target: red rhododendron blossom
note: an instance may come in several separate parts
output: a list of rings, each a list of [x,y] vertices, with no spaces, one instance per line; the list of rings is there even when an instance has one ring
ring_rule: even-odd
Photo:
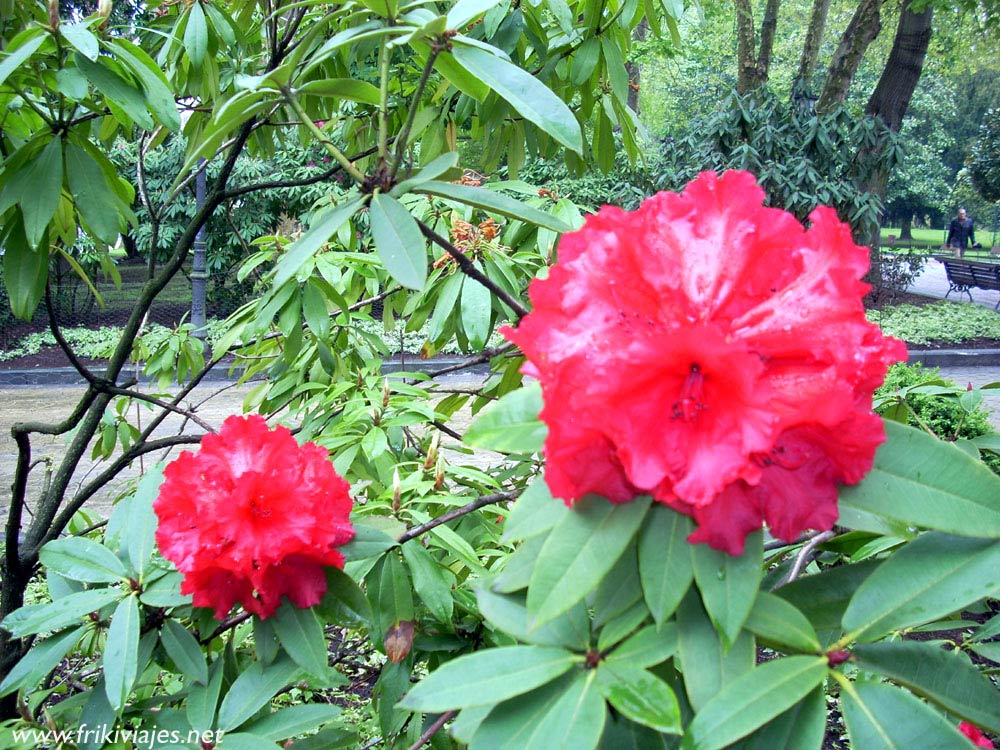
[[[869,287],[860,281],[868,266],[868,250],[853,243],[849,229],[829,207],[814,210],[807,230],[788,212],[763,206],[764,194],[750,173],[732,171],[720,176],[704,172],[680,194],[659,193],[632,213],[608,206],[560,241],[558,263],[529,289],[534,308],[508,336],[530,359],[525,371],[540,378],[544,396],[546,479],[552,493],[570,503],[591,492],[621,503],[645,493],[694,518],[699,526],[690,539],[737,555],[742,552],[746,535],[766,522],[776,536],[789,541],[806,529],[830,529],[837,517],[837,485],[860,482],[885,436],[881,421],[871,410],[872,395],[891,363],[906,358],[904,343],[886,337],[866,319],[861,299]]]
[[[982,731],[977,727],[967,722],[961,722],[958,727],[959,731],[972,742],[975,747],[982,748],[988,748],[992,750],[994,746],[990,740],[986,738]]]
[[[205,435],[196,454],[186,451],[166,467],[160,493],[153,505],[160,522],[155,536],[162,553],[184,576],[180,591],[192,595],[195,606],[214,608],[216,618],[223,619],[236,602],[263,618],[274,614],[283,596],[302,609],[317,604],[326,590],[325,566],[343,567],[344,557],[335,547],[347,543],[355,534],[348,518],[352,507],[348,483],[335,472],[326,450],[311,442],[300,446],[286,427],[269,428],[262,416],[228,417],[217,435]]]

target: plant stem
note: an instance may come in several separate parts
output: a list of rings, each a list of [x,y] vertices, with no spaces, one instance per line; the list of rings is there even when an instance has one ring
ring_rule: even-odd
[[[403,127],[395,140],[395,155],[391,169],[392,178],[395,178],[402,163],[403,157],[416,116],[419,109],[423,94],[430,77],[435,61],[441,50],[439,44],[432,44],[430,51],[419,81],[413,95],[407,117]]]
[[[312,133],[317,140],[353,179],[360,184],[365,180],[364,176],[346,156],[346,155],[331,142],[320,129],[305,110],[292,90],[286,87],[283,91],[286,101],[297,114],[305,127]]]

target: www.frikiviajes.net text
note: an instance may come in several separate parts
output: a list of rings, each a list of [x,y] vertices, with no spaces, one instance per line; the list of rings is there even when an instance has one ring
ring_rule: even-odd
[[[224,734],[223,730],[194,730],[184,731],[161,728],[147,729],[131,729],[100,725],[93,727],[84,724],[72,729],[58,730],[33,728],[13,730],[14,742],[32,745],[38,748],[59,747],[69,743],[76,745],[95,743],[101,746],[111,743],[124,743],[139,750],[155,750],[160,747],[172,745],[183,744],[205,747],[213,747],[220,742]]]

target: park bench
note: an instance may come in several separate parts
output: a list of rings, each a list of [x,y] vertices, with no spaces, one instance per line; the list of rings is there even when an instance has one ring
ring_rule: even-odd
[[[1000,291],[1000,264],[943,256],[935,256],[937,260],[941,261],[944,265],[949,286],[946,298],[954,291],[966,293],[972,302],[971,288],[977,288]],[[1000,309],[999,299],[994,309]]]

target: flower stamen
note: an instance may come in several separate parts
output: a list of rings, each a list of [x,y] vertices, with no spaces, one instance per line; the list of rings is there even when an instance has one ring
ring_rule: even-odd
[[[680,419],[685,422],[693,422],[697,417],[700,411],[707,409],[707,405],[701,400],[704,392],[704,376],[698,363],[692,363],[688,374],[685,379],[681,389],[680,399],[672,404],[672,419]]]

